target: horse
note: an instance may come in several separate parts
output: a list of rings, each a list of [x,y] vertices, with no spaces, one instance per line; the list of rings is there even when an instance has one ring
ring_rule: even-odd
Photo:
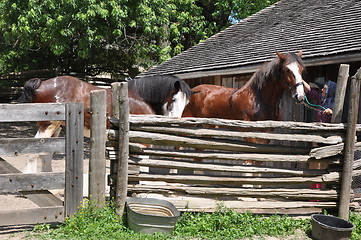
[[[192,88],[192,91],[198,93],[192,95],[188,104],[184,110],[183,117],[221,118],[228,119],[252,121],[273,120],[281,120],[281,113],[279,108],[279,104],[283,94],[286,89],[290,90],[295,101],[303,101],[305,95],[302,80],[302,73],[306,70],[301,58],[303,53],[300,50],[297,54],[293,53],[282,54],[276,51],[277,57],[271,61],[265,64],[257,71],[253,75],[249,81],[239,89],[235,88],[231,88],[215,85],[202,84]],[[245,139],[246,141],[265,144],[270,141],[255,139]],[[260,165],[261,162],[245,161],[246,164],[253,164]]]
[[[146,76],[138,78],[128,81],[128,86],[131,91],[135,93],[138,97],[151,106],[155,113],[155,114],[160,115],[177,117],[181,117],[184,109],[193,93],[190,88],[188,84],[183,80],[175,76],[169,75]]]
[[[26,82],[23,88],[23,92],[18,100],[19,103],[29,102],[30,103],[53,103],[80,102],[84,103],[84,137],[90,137],[90,120],[91,116],[90,107],[90,92],[94,90],[105,90],[107,98],[107,116],[111,116],[111,90],[97,87],[91,84],[71,76],[60,76],[43,81],[38,78],[31,79]],[[132,83],[128,89],[129,108],[131,114],[157,114],[147,102],[143,101],[140,95],[133,86],[142,86],[142,82],[146,86],[145,90],[157,92],[162,88],[164,97],[163,102],[158,99],[154,101],[163,106],[163,114],[170,116],[180,116],[179,112],[184,108],[189,97],[182,91],[185,87],[185,92],[190,91],[189,86],[188,89],[179,82],[173,81],[173,88],[166,84],[167,78],[163,78],[158,82],[158,86],[149,84],[144,82],[150,80],[147,78],[139,78],[136,85]],[[42,138],[57,137],[60,133],[63,122],[59,121],[45,122],[46,121],[38,122],[38,130],[34,138]],[[42,158],[43,166],[42,171],[51,171],[51,165],[47,164],[52,160],[47,156]],[[31,160],[26,166],[24,172],[34,172],[36,167],[35,160]],[[167,85],[167,91],[164,90]]]

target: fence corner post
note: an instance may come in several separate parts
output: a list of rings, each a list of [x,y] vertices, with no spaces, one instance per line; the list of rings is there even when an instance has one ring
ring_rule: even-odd
[[[352,171],[354,155],[355,143],[356,129],[358,113],[359,103],[359,96],[361,77],[361,67],[357,72],[351,79],[351,92],[349,100],[349,106],[350,106],[348,115],[347,128],[344,150],[344,158],[342,175],[341,184],[341,190],[339,207],[339,211],[338,216],[346,220],[350,219],[349,218],[349,213],[351,188],[352,176]]]
[[[117,98],[119,106],[118,105],[119,121],[119,137],[118,156],[116,176],[116,188],[115,193],[116,211],[119,216],[123,216],[125,204],[127,197],[128,173],[129,145],[129,111],[128,90],[128,86],[127,82],[121,82],[112,86],[117,88],[118,97]]]
[[[337,88],[335,99],[335,104],[333,110],[332,118],[331,122],[334,123],[340,123],[342,118],[344,102],[346,91],[349,74],[349,67],[351,67],[347,64],[341,64],[339,70],[337,81],[337,85],[336,90]]]

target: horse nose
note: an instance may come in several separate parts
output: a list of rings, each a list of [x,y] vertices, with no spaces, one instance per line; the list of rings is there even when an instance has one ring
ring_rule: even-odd
[[[296,101],[300,103],[301,102],[304,100],[304,96],[296,93],[293,95],[293,97]]]
[[[304,100],[304,95],[298,95],[298,101],[301,102]]]

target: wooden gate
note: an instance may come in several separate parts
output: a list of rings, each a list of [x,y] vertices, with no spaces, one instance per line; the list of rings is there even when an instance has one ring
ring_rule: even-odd
[[[66,217],[74,214],[78,209],[83,197],[83,132],[84,116],[83,103],[74,103],[58,104],[47,103],[43,104],[0,104],[0,122],[52,121],[66,121],[66,129],[65,138],[4,138],[0,139],[0,156],[18,156],[24,154],[65,153],[65,172],[55,172],[23,174],[16,168],[0,157],[0,179],[1,193],[11,193],[18,192],[22,194],[39,206],[38,208],[33,208],[14,210],[0,210],[0,225],[8,225],[31,224],[62,221]],[[65,188],[64,193],[64,203],[59,199],[48,191],[54,189],[62,189]]]

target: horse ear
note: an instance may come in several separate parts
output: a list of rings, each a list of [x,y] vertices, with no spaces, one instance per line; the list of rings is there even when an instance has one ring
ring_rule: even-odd
[[[178,92],[180,90],[181,86],[180,81],[177,80],[174,84],[175,91]]]
[[[276,52],[276,53],[281,60],[285,60],[286,58],[284,55],[277,51]]]
[[[301,57],[302,57],[302,51],[298,51],[298,56]]]

